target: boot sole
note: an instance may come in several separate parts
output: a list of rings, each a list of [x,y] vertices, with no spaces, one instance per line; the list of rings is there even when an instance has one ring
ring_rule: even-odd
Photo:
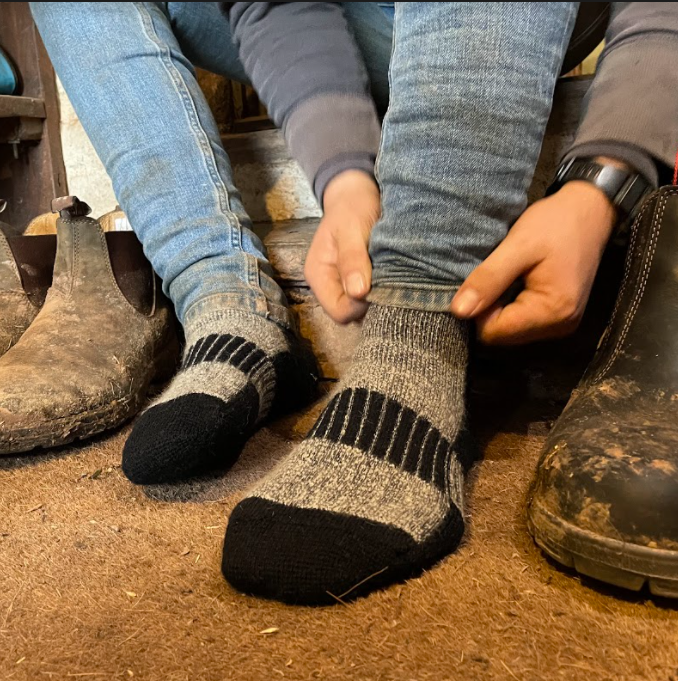
[[[11,437],[0,441],[0,456],[21,454],[30,452],[37,449],[49,449],[66,445],[79,440],[85,440],[106,431],[115,429],[134,417],[142,407],[147,391],[142,394],[135,396],[122,407],[118,404],[112,407],[111,405],[58,419],[54,419],[45,424],[48,429],[41,430],[35,426],[12,431]]]
[[[619,587],[637,592],[647,583],[651,594],[661,597],[678,599],[678,551],[658,549],[632,544],[609,538],[587,531],[566,522],[533,503],[528,510],[528,528],[536,543],[547,555],[566,567],[576,570],[580,574]]]
[[[13,430],[10,437],[0,438],[0,456],[23,454],[39,449],[49,449],[63,446],[78,441],[83,441],[107,431],[116,429],[136,416],[143,406],[147,395],[152,385],[163,383],[171,378],[176,369],[179,346],[176,338],[170,337],[154,361],[154,370],[150,382],[140,391],[123,402],[119,400],[91,410],[67,416],[60,419],[53,419],[43,424],[43,429],[38,425]]]

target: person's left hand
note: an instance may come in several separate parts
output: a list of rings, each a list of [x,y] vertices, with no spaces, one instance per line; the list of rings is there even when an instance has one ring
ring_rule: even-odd
[[[452,300],[451,311],[460,319],[476,319],[479,339],[488,344],[518,344],[567,335],[575,330],[582,317],[602,254],[611,234],[615,218],[614,207],[600,190],[582,180],[568,183],[555,194],[539,201],[526,210],[510,230],[503,242],[471,273]],[[517,280],[523,278],[524,288],[514,301],[504,306],[497,302],[505,291]]]
[[[372,269],[368,251],[369,235],[380,214],[380,192],[375,180],[365,172],[350,169],[339,174],[328,185],[323,195],[324,214],[307,255],[304,271],[306,279],[324,310],[334,321],[344,324],[360,319],[366,312],[368,305],[365,299],[370,290]]]

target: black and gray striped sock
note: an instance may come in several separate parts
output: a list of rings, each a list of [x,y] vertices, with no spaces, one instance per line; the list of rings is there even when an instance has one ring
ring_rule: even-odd
[[[282,464],[234,509],[227,527],[222,567],[226,579],[239,590],[292,603],[320,604],[349,599],[419,572],[456,548],[463,533],[463,480],[473,456],[463,428],[467,353],[466,326],[449,315],[372,305],[365,319],[362,336],[351,371],[306,438]]]
[[[269,414],[282,402],[289,408],[302,404],[312,396],[315,379],[312,362],[293,335],[260,315],[227,309],[193,321],[186,331],[186,347],[179,372],[164,392],[137,420],[123,450],[123,471],[133,483],[148,484],[178,480],[215,466],[228,467],[234,463],[245,441]]]

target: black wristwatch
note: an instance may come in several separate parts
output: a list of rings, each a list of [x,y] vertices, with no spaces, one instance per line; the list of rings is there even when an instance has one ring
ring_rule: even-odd
[[[547,195],[554,193],[566,183],[573,180],[580,180],[588,182],[599,188],[608,198],[616,209],[619,222],[624,222],[633,218],[644,199],[653,189],[643,176],[631,170],[625,170],[612,165],[603,164],[588,158],[571,158],[561,164],[556,174],[556,178],[547,191]]]

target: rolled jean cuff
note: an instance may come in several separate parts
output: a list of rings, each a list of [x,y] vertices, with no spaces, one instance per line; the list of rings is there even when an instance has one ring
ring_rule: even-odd
[[[451,301],[461,284],[443,285],[418,285],[406,284],[398,285],[390,284],[374,286],[366,298],[368,302],[383,305],[433,312],[450,312]]]
[[[237,310],[254,313],[276,323],[282,327],[296,332],[297,328],[295,319],[290,309],[285,306],[269,301],[265,297],[235,292],[224,292],[210,295],[194,302],[188,309],[182,322],[183,326],[190,326],[196,319],[208,316],[218,316],[220,312],[228,310]]]

